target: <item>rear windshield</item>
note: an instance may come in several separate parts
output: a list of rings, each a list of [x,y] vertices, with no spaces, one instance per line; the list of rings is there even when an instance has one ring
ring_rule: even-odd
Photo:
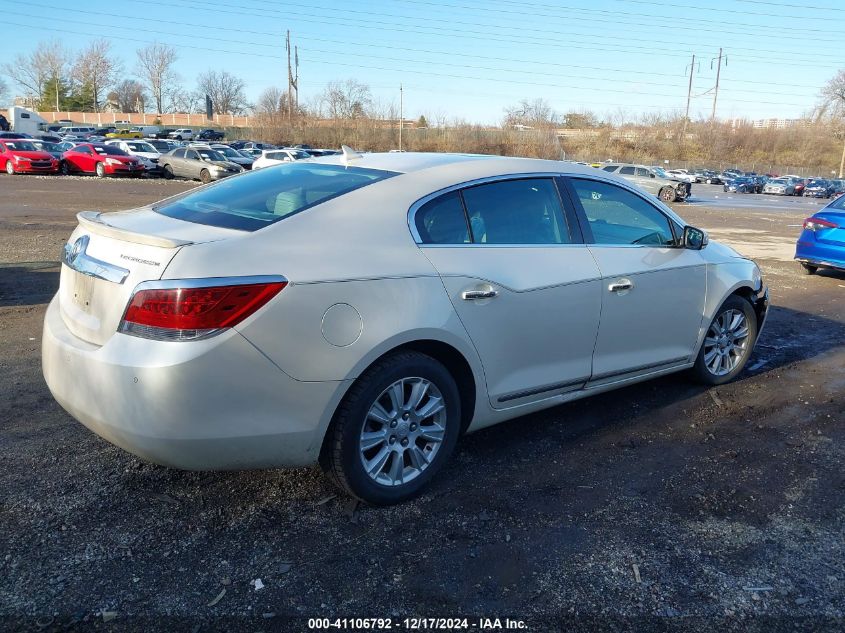
[[[827,205],[827,208],[832,209],[841,210],[845,210],[845,194],[837,198],[832,202]]]
[[[153,207],[158,213],[181,220],[220,227],[254,231],[321,203],[398,174],[387,171],[313,163],[288,163],[228,178]]]

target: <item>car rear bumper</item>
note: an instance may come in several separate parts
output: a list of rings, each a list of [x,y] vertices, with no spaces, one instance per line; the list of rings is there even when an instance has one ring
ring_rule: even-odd
[[[794,259],[800,262],[814,266],[828,268],[832,268],[845,270],[845,248],[810,242],[804,240],[799,238]]]
[[[48,306],[43,329],[42,368],[49,390],[64,409],[93,432],[120,447],[147,460],[176,468],[195,470],[220,470],[310,465],[317,460],[324,430],[347,384],[343,382],[302,382],[289,377],[236,331],[228,331],[204,341],[178,342],[152,341],[117,333],[101,348],[75,337],[63,322],[56,297]]]

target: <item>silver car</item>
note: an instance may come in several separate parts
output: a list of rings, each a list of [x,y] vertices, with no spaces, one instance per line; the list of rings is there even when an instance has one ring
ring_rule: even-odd
[[[162,171],[162,175],[166,178],[180,177],[199,181],[206,183],[240,173],[245,170],[240,166],[228,160],[220,153],[207,147],[187,147],[174,149],[160,157],[159,162]]]
[[[669,174],[658,167],[648,167],[644,165],[624,164],[609,164],[602,167],[603,171],[619,175],[644,190],[658,197],[664,202],[668,203],[686,199],[691,193],[691,184]]]
[[[765,194],[782,195],[786,195],[790,196],[794,195],[796,180],[789,178],[775,178],[767,182],[763,188],[762,192]]]
[[[663,203],[619,177],[577,164],[530,159],[418,153],[357,154],[347,148],[342,155],[269,167],[187,192],[150,206],[121,213],[83,212],[64,250],[59,291],[47,309],[43,333],[43,372],[52,394],[70,414],[108,441],[153,462],[184,469],[237,469],[321,464],[341,489],[375,504],[397,503],[418,493],[444,466],[462,434],[549,407],[684,369],[711,386],[733,380],[744,368],[766,317],[768,294],[757,265],[690,226]]]

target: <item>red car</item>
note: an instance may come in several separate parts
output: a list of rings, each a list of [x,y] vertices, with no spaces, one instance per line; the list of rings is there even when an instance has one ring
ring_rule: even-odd
[[[61,165],[61,170],[63,174],[84,173],[93,173],[100,177],[104,177],[108,175],[126,175],[139,177],[144,174],[145,168],[137,158],[128,154],[116,146],[96,143],[80,143],[63,153]]]
[[[25,139],[9,140],[1,139],[0,144],[0,165],[10,175],[18,173],[56,173],[59,168],[59,161],[47,152],[38,150],[32,142]]]

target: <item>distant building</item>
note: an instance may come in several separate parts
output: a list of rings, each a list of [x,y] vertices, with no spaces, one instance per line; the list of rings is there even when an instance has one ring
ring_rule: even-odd
[[[793,119],[787,119],[772,118],[768,119],[754,120],[752,123],[753,127],[759,129],[782,129],[791,127],[806,126],[810,125],[810,120],[805,118]]]

